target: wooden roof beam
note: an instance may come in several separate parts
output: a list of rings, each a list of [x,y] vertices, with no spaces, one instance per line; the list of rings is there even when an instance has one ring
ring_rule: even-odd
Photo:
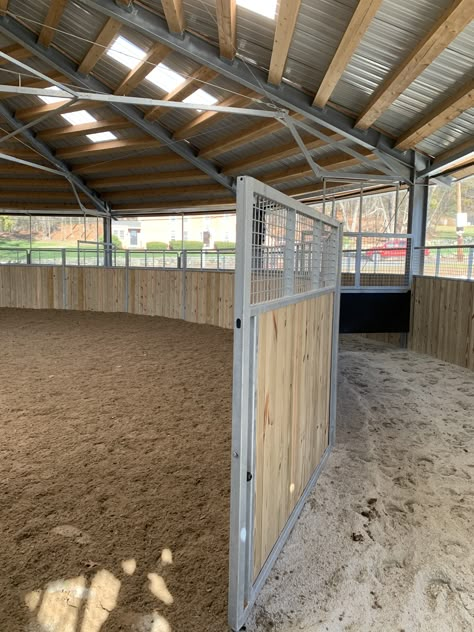
[[[160,182],[172,182],[174,183],[186,181],[195,181],[206,180],[210,179],[207,175],[197,170],[190,171],[162,172],[147,174],[133,174],[126,176],[111,178],[101,178],[90,180],[91,186],[101,189],[115,189],[123,187],[125,188],[133,186],[141,186],[149,184],[154,185]]]
[[[45,177],[45,171],[29,169],[28,178],[20,178],[10,177],[10,171],[0,165],[0,190],[4,190],[5,186],[12,188],[18,187],[23,191],[25,188],[30,187],[35,190],[44,189],[49,189],[55,191],[72,191],[71,186],[65,178],[56,178],[49,174]],[[15,174],[26,173],[16,169],[23,165],[15,165]]]
[[[2,49],[2,52],[20,61],[28,58],[32,56],[31,52],[18,44],[13,44]],[[0,65],[6,65],[10,63],[10,61],[4,58],[0,58]]]
[[[205,128],[224,117],[228,115],[227,114],[214,111],[205,111],[175,131],[174,138],[179,139],[187,138],[191,135],[195,134]],[[232,94],[231,96],[219,103],[220,106],[233,107],[243,107],[249,104],[257,94],[249,89],[243,89],[240,94]]]
[[[405,90],[464,29],[472,20],[474,9],[474,0],[453,0],[427,34],[397,69],[395,69],[375,92],[366,107],[357,120],[356,127],[363,129],[369,128],[383,113]]]
[[[280,0],[278,14],[276,17],[276,26],[271,59],[268,78],[268,82],[275,85],[279,85],[282,79],[286,64],[289,50],[293,38],[301,2],[301,0]]]
[[[182,101],[198,89],[202,84],[212,80],[216,77],[218,73],[203,66],[196,71],[173,90],[164,96],[161,100],[168,101]],[[145,119],[150,120],[155,119],[163,112],[164,108],[157,106],[148,111],[145,115]]]
[[[22,188],[15,190],[0,190],[0,200],[5,201],[11,200],[18,201],[23,200],[27,201],[34,200],[43,200],[47,199],[52,200],[66,200],[70,203],[76,200],[73,192],[71,188],[69,190],[69,195],[67,191],[52,191],[48,190],[42,191],[35,190],[31,191],[27,191]],[[88,198],[83,194],[79,193],[81,199],[84,203],[88,203]]]
[[[191,196],[189,200],[179,200],[168,202],[146,202],[122,204],[118,203],[114,203],[114,209],[120,209],[122,210],[131,208],[135,210],[142,210],[151,209],[153,212],[161,209],[174,211],[174,209],[189,208],[201,207],[207,211],[214,206],[224,206],[232,208],[235,208],[235,196],[223,198],[216,197],[205,199],[193,199]]]
[[[180,34],[185,30],[185,21],[182,0],[162,0],[162,6],[168,26],[168,28],[171,33]]]
[[[85,74],[89,74],[99,60],[105,53],[108,48],[121,28],[121,23],[113,18],[109,18],[100,32],[95,42],[86,54],[78,68],[78,72]]]
[[[359,0],[358,4],[348,25],[319,87],[313,102],[313,105],[323,108],[330,98],[347,65],[356,49],[360,43],[369,25],[380,7],[382,0]]]
[[[29,121],[48,113],[53,113],[67,102],[71,103],[70,99],[54,103],[48,103],[17,110],[14,116],[23,121]],[[104,107],[104,103],[95,103],[88,101],[85,102],[77,101],[66,110],[61,111],[61,115],[67,112],[74,112],[86,109],[88,111],[102,107]]]
[[[99,173],[126,171],[130,170],[130,158],[122,158],[109,160],[105,162],[91,163],[87,163],[74,166],[74,172],[78,174],[85,174],[87,175]],[[188,165],[188,163],[182,158],[173,154],[162,156],[138,156],[133,159],[133,169],[147,168],[160,169],[164,167],[180,165]]]
[[[258,177],[265,183],[274,185],[278,184],[282,184],[289,180],[299,179],[300,178],[313,176],[313,172],[310,166],[306,162],[291,168],[279,169]],[[328,170],[334,170],[345,167],[352,166],[359,164],[359,160],[347,154],[341,152],[324,157],[316,161],[319,166]],[[367,150],[359,152],[369,159],[376,159],[377,157]]]
[[[220,54],[223,59],[233,60],[236,52],[236,0],[216,0],[216,9],[218,32]]]
[[[56,157],[63,160],[78,158],[88,157],[95,154],[106,153],[111,153],[126,150],[131,151],[145,149],[154,149],[161,148],[161,144],[155,140],[147,137],[136,139],[120,139],[109,141],[95,143],[91,142],[87,144],[73,147],[68,147],[60,149],[56,152]],[[132,159],[130,159],[130,164],[133,164]]]
[[[67,125],[56,128],[53,128],[41,131],[37,135],[38,137],[45,141],[70,138],[105,131],[124,129],[132,127],[130,123],[122,118],[116,118],[103,120],[99,120],[89,123],[74,125]]]
[[[60,21],[67,4],[67,0],[51,0],[48,11],[47,16],[38,38],[38,43],[46,47],[50,45],[54,37],[56,28]]]
[[[169,48],[161,44],[155,44],[147,53],[145,57],[136,67],[131,70],[114,92],[117,95],[128,95],[140,84],[153,69],[153,67],[159,64],[167,56],[170,51]]]
[[[398,138],[395,145],[398,149],[403,150],[414,147],[420,142],[467,110],[474,105],[474,78],[464,84],[456,93],[431,110],[420,120]]]
[[[36,162],[42,164],[46,164],[50,165],[43,156],[40,155],[36,152],[29,148],[27,148],[23,145],[16,147],[0,147],[0,153],[15,157],[21,159],[28,160],[32,162]],[[0,161],[3,161],[3,164],[12,164],[11,162],[4,159],[0,157]],[[23,165],[18,165],[19,168]],[[1,166],[2,162],[0,162]]]
[[[112,202],[129,199],[134,200],[146,198],[155,198],[160,199],[164,196],[174,196],[191,195],[200,193],[207,193],[211,195],[217,194],[228,195],[228,190],[221,185],[205,184],[204,185],[174,186],[136,190],[113,191],[104,194],[104,197]]]
[[[199,152],[199,156],[204,157],[212,157],[232,150],[240,146],[258,139],[264,136],[285,129],[280,121],[276,120],[270,120],[263,123],[259,121],[245,130],[239,131],[204,148]],[[297,114],[294,118],[300,121],[303,117]]]
[[[83,212],[79,207],[77,200],[73,202],[69,200],[63,203],[58,202],[38,203],[34,201],[25,200],[24,202],[12,201],[8,200],[8,203],[3,204],[3,209],[25,211],[35,211],[44,210],[47,216],[49,211],[69,211],[72,215],[77,215],[82,218],[83,216]],[[89,204],[85,204],[86,208],[91,208],[89,200]]]
[[[294,140],[284,145],[281,145],[259,153],[250,158],[246,158],[232,163],[224,167],[223,172],[228,175],[241,175],[254,168],[297,155],[302,152]],[[317,139],[312,136],[302,137],[308,151],[327,146],[327,142]],[[330,132],[328,134],[335,142],[343,139],[343,137]]]

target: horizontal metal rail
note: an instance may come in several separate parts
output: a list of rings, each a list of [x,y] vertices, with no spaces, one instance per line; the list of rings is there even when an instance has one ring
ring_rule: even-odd
[[[405,291],[410,287],[412,254],[411,235],[399,233],[393,234],[370,232],[372,233],[344,233],[345,248],[342,253],[342,290],[346,292],[351,291]],[[235,270],[235,249],[203,249],[177,250],[119,249],[114,247],[110,254],[112,267],[167,269],[172,270],[231,271]],[[105,247],[100,241],[95,247],[86,248],[80,243],[74,248],[0,248],[0,264],[21,265],[63,265],[97,267],[106,266]],[[260,260],[260,269],[274,275],[279,273],[279,261],[283,262],[285,255],[285,249],[283,245],[261,246]],[[298,280],[304,273],[307,260],[319,255],[311,251],[307,243],[295,245],[294,254],[294,270]],[[468,269],[472,275],[472,264]]]
[[[70,248],[30,248],[4,247],[0,248],[0,265],[58,265],[100,267],[106,266],[106,254],[109,249],[113,267],[172,269],[231,271],[235,269],[235,249],[172,250],[145,250],[133,249],[123,250],[108,246],[108,250],[99,241],[96,248],[86,248],[82,247]]]

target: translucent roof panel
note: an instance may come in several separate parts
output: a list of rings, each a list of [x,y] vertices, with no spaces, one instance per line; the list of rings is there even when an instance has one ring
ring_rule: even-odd
[[[158,87],[164,90],[168,93],[172,91],[185,81],[185,77],[174,71],[164,64],[160,62],[146,77],[146,79]]]
[[[237,6],[244,8],[268,18],[275,19],[277,0],[237,0],[236,2]]]
[[[204,90],[202,89],[198,89],[190,95],[183,100],[184,103],[191,103],[207,105],[211,105],[217,103],[217,98],[216,98]]]
[[[114,41],[110,48],[108,49],[106,54],[125,66],[130,69],[135,68],[139,62],[145,58],[146,52],[122,36],[120,34]]]
[[[47,104],[52,104],[60,102],[65,100],[63,98],[53,97],[44,96],[42,95],[38,95],[38,98]],[[55,91],[59,89],[55,86],[51,86],[44,89],[50,91]]]
[[[62,113],[62,117],[68,121],[72,125],[77,125],[95,122],[97,120],[85,110],[80,110],[80,111],[63,114]]]
[[[88,134],[87,136],[91,141],[95,143],[100,142],[112,140],[116,140],[117,136],[110,132],[107,131],[105,132],[96,133],[92,134]]]

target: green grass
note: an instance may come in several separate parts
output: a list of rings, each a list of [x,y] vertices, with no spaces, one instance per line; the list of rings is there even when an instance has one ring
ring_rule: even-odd
[[[453,226],[436,226],[435,232],[434,239],[450,239],[457,240],[456,228]],[[464,237],[470,237],[474,238],[474,226],[468,226],[464,228]]]

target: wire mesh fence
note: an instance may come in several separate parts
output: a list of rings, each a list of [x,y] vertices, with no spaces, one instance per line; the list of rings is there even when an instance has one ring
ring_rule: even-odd
[[[254,305],[327,287],[335,287],[337,282],[338,256],[338,226],[267,198],[263,195],[255,193],[253,197],[253,213],[251,237],[252,248],[251,269],[252,284],[250,302]]]
[[[253,263],[255,302],[282,296],[289,292],[298,294],[315,288],[326,287],[335,283],[335,265],[337,254],[334,227],[296,213],[292,225],[287,216],[287,209],[274,204],[265,209],[263,201],[258,201],[258,213],[265,213],[253,222]],[[474,280],[474,245],[429,246],[422,248],[412,248],[411,235],[345,233],[341,264],[342,270],[341,286],[348,289],[409,287],[412,273],[430,276]],[[111,252],[111,265],[117,267],[230,271],[235,270],[235,250],[126,250],[116,249]],[[5,248],[0,248],[0,265],[29,265],[105,266],[105,253],[103,248]]]
[[[127,267],[169,269],[178,269],[230,271],[235,269],[235,250],[231,249],[219,250],[186,250],[182,251],[166,250],[123,250],[114,248],[109,251],[111,267]],[[91,266],[102,267],[106,265],[106,250],[102,245],[96,248],[77,247],[73,248],[0,248],[0,264],[11,265],[55,265],[78,266]]]
[[[416,274],[427,276],[464,279],[469,280],[474,280],[474,245],[469,245],[430,246],[423,248],[415,248],[413,258],[413,267]]]
[[[393,287],[404,288],[409,286],[411,275],[412,243],[411,235],[399,234],[356,233],[345,233],[344,238],[344,244],[342,256],[342,276],[341,283],[343,287],[356,289],[367,288],[380,288]]]

